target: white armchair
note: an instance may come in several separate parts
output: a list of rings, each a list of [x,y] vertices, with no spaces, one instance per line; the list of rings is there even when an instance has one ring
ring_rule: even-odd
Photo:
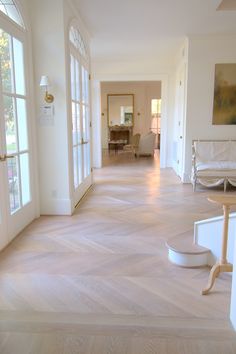
[[[138,133],[136,134],[131,137],[131,141],[129,145],[125,145],[123,149],[126,151],[131,151],[135,154],[136,154],[139,144],[140,138],[140,134]]]
[[[147,135],[140,138],[139,146],[137,152],[137,156],[144,155],[154,155],[154,151],[156,138],[156,134],[155,134],[152,132],[151,132],[147,134]]]

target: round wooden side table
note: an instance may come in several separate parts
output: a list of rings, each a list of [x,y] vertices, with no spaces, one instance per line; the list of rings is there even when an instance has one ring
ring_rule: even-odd
[[[234,205],[236,205],[236,197],[234,196],[216,195],[212,195],[207,197],[210,202],[220,204],[223,208],[224,220],[223,225],[222,244],[221,253],[221,257],[217,263],[213,266],[210,272],[208,283],[206,288],[202,290],[202,295],[205,295],[209,293],[213,286],[216,278],[219,274],[221,272],[232,272],[233,270],[233,265],[227,262],[227,253],[228,233],[228,229],[229,217],[230,207]]]

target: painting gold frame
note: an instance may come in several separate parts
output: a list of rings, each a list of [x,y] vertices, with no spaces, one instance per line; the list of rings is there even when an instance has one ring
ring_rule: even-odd
[[[236,64],[215,64],[215,73],[214,94],[213,113],[213,117],[212,121],[213,125],[236,125]]]

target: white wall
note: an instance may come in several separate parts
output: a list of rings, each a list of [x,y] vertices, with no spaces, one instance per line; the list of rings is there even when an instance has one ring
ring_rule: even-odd
[[[87,50],[89,54],[88,35],[76,8],[71,0],[52,0],[49,2],[45,0],[27,0],[30,12],[33,36],[33,49],[35,81],[38,142],[39,160],[40,214],[70,214],[74,211],[74,206],[77,202],[73,185],[72,167],[71,118],[70,85],[70,66],[69,43],[69,31],[72,21],[79,28],[84,40],[88,45]],[[54,112],[53,120],[47,121],[40,119],[40,106],[46,103],[43,100],[43,93],[39,87],[39,83],[41,75],[48,75],[52,83],[50,90],[56,98],[53,104]]]
[[[185,162],[184,172],[186,180],[188,180],[191,172],[191,147],[192,139],[235,139],[236,133],[236,125],[228,125],[223,126],[217,125],[212,125],[213,100],[214,90],[214,72],[216,63],[236,63],[236,45],[235,47],[236,36],[215,36],[200,38],[189,38],[189,45],[188,70],[188,82],[186,122],[186,133]]]
[[[173,73],[175,69],[175,58],[166,58],[166,62],[159,62],[157,57],[153,58],[151,57],[147,57],[146,60],[139,60],[139,58],[136,60],[126,58],[125,60],[120,59],[123,56],[121,52],[121,57],[116,59],[112,58],[112,59],[104,57],[98,60],[94,60],[92,57],[91,66],[92,71],[95,79],[103,77],[103,81],[109,81],[105,79],[107,76],[107,79],[112,75],[119,75],[121,81],[127,81],[125,77],[133,75],[134,81],[138,74],[143,76],[148,75],[160,75]],[[126,56],[124,54],[124,59]]]
[[[39,165],[40,205],[40,214],[71,214],[71,205],[69,191],[68,160],[67,118],[66,93],[65,60],[64,30],[63,11],[63,0],[52,0],[49,2],[46,0],[28,0],[30,10],[31,22],[33,37],[33,53],[35,80],[37,127],[38,137]],[[43,100],[43,93],[39,87],[39,83],[41,75],[49,75],[52,84],[51,91],[55,97],[54,105],[54,116],[51,122],[43,122],[40,118],[40,106],[46,103]]]

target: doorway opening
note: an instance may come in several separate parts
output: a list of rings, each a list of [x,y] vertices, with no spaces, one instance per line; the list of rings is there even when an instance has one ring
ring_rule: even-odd
[[[151,131],[153,131],[156,135],[156,147],[159,151],[160,150],[161,132],[161,99],[156,98],[151,100],[151,112],[152,118],[151,127]]]
[[[140,147],[140,157],[152,156],[156,153],[159,153],[161,149],[160,142],[161,130],[160,119],[161,115],[162,81],[105,81],[100,83],[101,109],[101,133],[103,164],[109,156],[113,158],[119,159],[119,155],[131,156],[135,161],[135,155],[138,155]],[[155,139],[151,148],[149,143],[148,151],[141,151],[142,141],[155,133]],[[141,137],[137,146],[137,136]]]

